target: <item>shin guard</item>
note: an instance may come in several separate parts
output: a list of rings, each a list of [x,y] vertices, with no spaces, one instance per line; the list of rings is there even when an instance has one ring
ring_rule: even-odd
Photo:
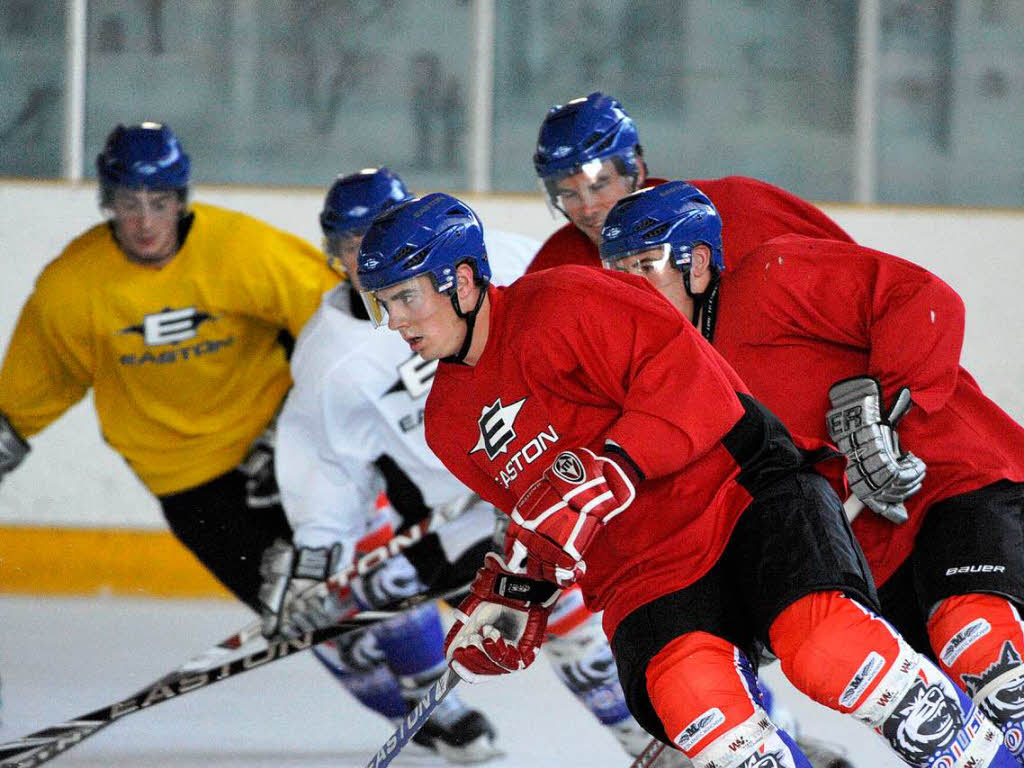
[[[654,657],[648,666],[646,676],[649,697],[669,737],[691,760],[695,768],[737,768],[741,766],[771,766],[781,768],[811,768],[810,764],[788,736],[772,723],[762,706],[753,669],[745,655],[729,642],[707,633],[693,632],[673,640]]]
[[[987,716],[1003,730],[1005,745],[1018,757],[1024,753],[1024,624],[1016,607],[1003,597],[989,594],[971,594],[944,599],[928,621],[929,637],[943,670],[966,691]]]
[[[837,591],[808,594],[785,609],[770,628],[772,645],[785,673],[795,686],[819,703],[852,716],[877,731],[901,759],[913,766],[941,766],[945,768],[1008,768],[1019,765],[1002,745],[1002,734],[938,668],[917,653],[882,619]]]

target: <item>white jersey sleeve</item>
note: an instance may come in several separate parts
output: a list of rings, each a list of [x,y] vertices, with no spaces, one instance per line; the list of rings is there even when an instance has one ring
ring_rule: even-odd
[[[423,427],[423,409],[436,366],[412,354],[399,335],[374,329],[371,323],[354,318],[349,311],[350,287],[344,283],[328,294],[297,340],[291,363],[294,384],[279,417],[275,464],[283,503],[298,546],[326,546],[340,541],[347,563],[364,532],[379,486],[379,472],[374,462],[381,456],[389,456],[421,492],[425,505],[434,508],[470,492],[449,473],[426,445]]]

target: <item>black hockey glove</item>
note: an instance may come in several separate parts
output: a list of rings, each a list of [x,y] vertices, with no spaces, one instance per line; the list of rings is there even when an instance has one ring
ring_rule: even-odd
[[[276,479],[274,464],[274,452],[276,433],[276,421],[272,421],[268,427],[252,445],[249,454],[237,468],[247,476],[246,487],[246,503],[250,509],[261,509],[280,504],[280,493]]]
[[[4,415],[0,412],[0,479],[18,466],[28,453],[30,449],[28,444],[11,425]]]

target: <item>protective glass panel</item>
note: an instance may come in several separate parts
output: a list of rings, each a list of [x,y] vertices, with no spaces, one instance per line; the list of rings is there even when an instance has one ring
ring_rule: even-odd
[[[55,177],[61,175],[64,108],[66,3],[62,0],[4,0],[0,5],[0,176]]]
[[[1024,206],[1024,69],[1020,64],[1024,51],[1024,4],[1018,0],[981,0],[975,2],[883,0],[880,54],[878,130],[878,200],[882,202]]]
[[[635,120],[652,174],[672,178],[704,178],[738,173],[760,177],[815,200],[843,200],[851,198],[853,181],[853,124],[856,0],[753,2],[749,0],[566,0],[523,0],[497,5],[493,186],[501,190],[535,190],[531,160],[538,129],[548,107],[599,89],[618,97]],[[573,30],[571,45],[566,43],[566,29]]]
[[[383,163],[398,171],[413,188],[464,188],[467,91],[470,77],[471,13],[469,4],[455,0],[245,0],[90,0],[86,144],[90,162],[114,124],[149,119],[167,122],[175,131],[192,157],[194,180],[201,182],[327,185],[336,174]]]

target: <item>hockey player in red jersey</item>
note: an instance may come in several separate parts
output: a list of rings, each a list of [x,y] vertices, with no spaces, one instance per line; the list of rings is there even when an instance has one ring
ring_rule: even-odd
[[[465,204],[447,195],[432,194],[391,209],[374,220],[359,249],[359,276],[370,317],[394,330],[423,358],[440,360],[425,414],[427,442],[455,476],[512,517],[503,555],[488,555],[446,641],[453,668],[470,681],[507,673],[530,665],[543,638],[549,608],[559,589],[578,582],[592,610],[601,610],[632,712],[647,730],[683,751],[699,768],[773,765],[808,768],[806,757],[767,717],[758,698],[750,658],[758,643],[779,654],[794,684],[815,699],[877,728],[895,752],[910,765],[1016,766],[1001,742],[1001,734],[932,663],[918,655],[876,614],[874,586],[835,492],[814,467],[830,468],[831,449],[800,450],[779,420],[753,399],[735,373],[673,306],[637,278],[573,266],[524,277],[505,289],[487,285],[490,273],[479,220]]]
[[[1017,756],[1024,750],[1024,628],[1020,615],[1024,594],[1024,430],[984,395],[960,362],[965,310],[956,292],[929,272],[894,256],[849,243],[792,236],[773,239],[752,252],[735,269],[723,259],[723,220],[703,192],[682,181],[625,197],[608,215],[601,249],[606,266],[643,275],[685,315],[695,317],[704,335],[748,383],[753,393],[796,432],[832,440],[847,453],[850,486],[868,508],[852,523],[878,584],[884,614],[923,651],[930,648],[945,670],[1005,732],[1006,743]]]
[[[649,176],[634,122],[615,98],[596,92],[550,109],[540,129],[533,162],[550,204],[570,221],[547,239],[526,271],[531,272],[568,263],[600,267],[598,247],[605,217],[617,200],[638,189],[659,184],[665,180]],[[853,242],[849,235],[817,207],[776,186],[749,177],[733,176],[694,181],[715,203],[726,222],[727,259],[737,265],[743,255],[766,240],[789,232]]]

